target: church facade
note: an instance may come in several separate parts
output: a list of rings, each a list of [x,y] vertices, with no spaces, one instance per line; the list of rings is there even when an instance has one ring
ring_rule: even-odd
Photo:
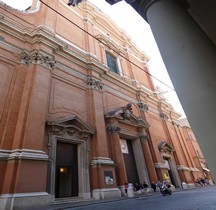
[[[93,198],[100,199],[124,196],[124,183],[148,183],[168,180],[177,188],[182,187],[182,182],[186,183],[188,187],[192,187],[196,179],[200,177],[211,179],[211,175],[197,143],[191,142],[189,136],[193,131],[178,120],[180,116],[162,96],[154,84],[150,75],[148,64],[149,59],[111,19],[89,2],[83,2],[77,7],[69,7],[66,1],[60,0],[46,0],[42,1],[34,0],[32,6],[25,11],[18,11],[2,3],[0,5],[0,99],[0,171],[0,209],[20,208],[37,205],[44,205],[63,199],[86,199]]]

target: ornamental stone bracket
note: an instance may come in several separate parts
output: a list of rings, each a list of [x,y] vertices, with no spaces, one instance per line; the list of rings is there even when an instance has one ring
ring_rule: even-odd
[[[21,63],[25,65],[29,66],[30,64],[41,65],[49,69],[53,69],[55,65],[56,62],[54,56],[51,56],[45,55],[39,51],[37,50],[33,50],[35,51],[29,52],[23,51],[20,56],[21,60]]]
[[[91,76],[88,76],[87,79],[87,84],[90,89],[94,89],[99,91],[102,90],[104,85],[102,84],[100,80],[95,78]]]

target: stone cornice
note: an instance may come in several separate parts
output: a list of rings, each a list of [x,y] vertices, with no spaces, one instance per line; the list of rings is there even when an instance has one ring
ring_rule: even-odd
[[[100,40],[101,43],[105,44],[105,46],[113,50],[114,52],[125,55],[125,51],[124,51],[122,46],[121,46],[110,38],[109,36],[106,36],[102,34],[98,34],[97,36],[96,34],[96,38],[99,40]]]
[[[183,165],[177,165],[177,170],[180,171],[190,171],[190,168]]]
[[[18,159],[35,160],[41,160],[48,161],[48,155],[46,155],[46,153],[40,150],[22,149],[17,149],[13,150],[0,150],[0,161],[1,159],[10,160]]]
[[[158,169],[168,169],[168,166],[164,165],[166,164],[160,163],[154,163],[155,168]]]
[[[91,164],[92,166],[97,165],[116,165],[113,163],[115,162],[110,159],[111,158],[100,157],[94,157],[91,162]]]

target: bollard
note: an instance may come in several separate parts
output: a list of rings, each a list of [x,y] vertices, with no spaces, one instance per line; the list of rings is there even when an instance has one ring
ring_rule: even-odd
[[[128,197],[134,197],[134,194],[133,185],[134,184],[130,183],[128,185],[128,192],[127,190]]]
[[[184,182],[182,182],[182,188],[184,189],[188,189],[188,185]]]

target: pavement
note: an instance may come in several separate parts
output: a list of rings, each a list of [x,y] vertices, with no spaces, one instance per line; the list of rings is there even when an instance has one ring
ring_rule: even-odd
[[[118,198],[102,199],[103,200],[92,199],[94,198],[83,200],[83,199],[69,198],[71,199],[60,199],[52,203],[47,206],[34,207],[28,208],[22,208],[22,210],[64,210],[68,208],[79,207],[97,204],[100,203],[107,203],[130,199],[134,199],[143,197],[147,197],[155,195],[161,195],[161,193],[159,192],[150,192],[146,194],[135,194],[134,197],[123,196]],[[175,192],[193,189],[195,188],[191,188],[185,189],[179,188],[172,191]]]

